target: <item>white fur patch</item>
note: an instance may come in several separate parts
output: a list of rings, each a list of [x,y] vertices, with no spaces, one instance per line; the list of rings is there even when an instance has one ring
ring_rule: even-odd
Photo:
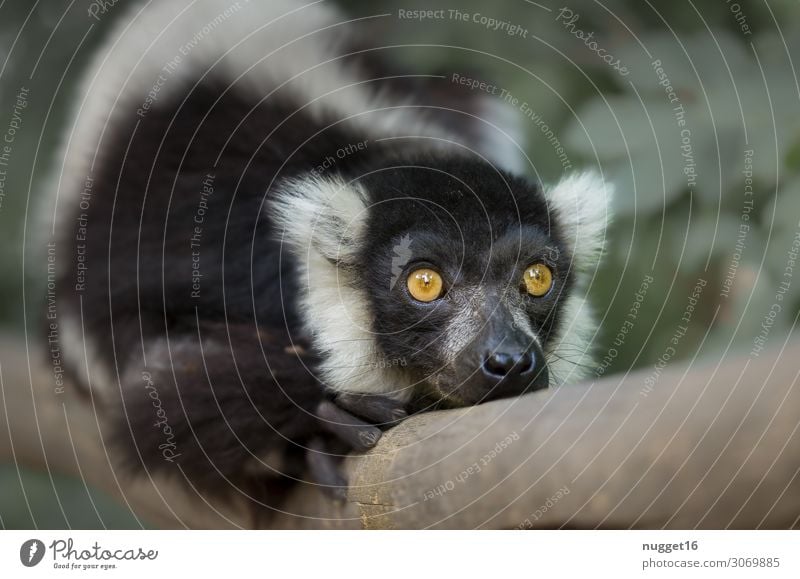
[[[328,260],[347,263],[353,259],[353,252],[360,246],[356,243],[362,237],[366,216],[366,193],[359,184],[348,184],[338,177],[326,178],[302,178],[286,179],[273,188],[272,197],[268,206],[269,215],[278,228],[283,230],[283,240],[291,245],[296,256],[316,252]]]
[[[98,349],[94,341],[84,332],[81,319],[69,314],[64,314],[60,316],[59,339],[65,362],[80,379],[82,384],[91,390],[92,395],[104,400],[116,386],[116,380],[112,380],[112,368],[108,367],[103,358],[98,353]]]
[[[578,382],[590,375],[594,365],[593,343],[597,336],[597,326],[592,308],[583,295],[574,294],[566,297],[562,307],[561,320],[561,325],[557,335],[551,339],[546,347],[545,352],[552,386],[559,386],[565,384]]]
[[[576,284],[572,294],[564,297],[559,333],[551,340],[546,352],[553,385],[576,382],[590,375],[594,359],[592,351],[597,334],[597,326],[592,309],[585,297],[585,292],[598,265],[606,242],[606,235],[611,217],[612,185],[606,182],[596,172],[584,172],[567,176],[553,187],[544,191],[551,209],[562,228],[573,255],[572,266],[575,272]]]
[[[522,129],[521,115],[517,109],[494,97],[486,96],[481,101],[481,118],[486,122],[479,122],[480,130],[480,141],[478,145],[479,149],[489,160],[500,168],[516,174],[526,174],[531,168],[531,162],[524,152],[527,144],[525,133]]]
[[[306,326],[311,332],[315,344],[324,354],[320,369],[324,383],[332,390],[386,395],[405,402],[412,396],[407,379],[403,377],[402,361],[386,360],[378,350],[372,330],[370,309],[360,286],[363,282],[346,266],[354,259],[356,250],[361,244],[367,213],[366,198],[359,186],[344,183],[340,178],[324,179],[286,180],[277,187],[267,209],[288,250],[297,261],[300,284],[299,306]]]
[[[595,172],[587,171],[566,176],[553,187],[545,189],[545,195],[551,210],[561,226],[565,236],[565,240],[573,254],[573,267],[579,272],[586,272],[595,268],[598,263],[605,245],[607,228],[610,222],[613,186]]]

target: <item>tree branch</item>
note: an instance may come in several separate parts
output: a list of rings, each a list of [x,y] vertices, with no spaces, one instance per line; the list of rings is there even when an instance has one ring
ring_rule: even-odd
[[[118,498],[143,519],[159,527],[382,528],[629,528],[783,528],[800,527],[800,389],[797,384],[800,341],[755,358],[724,358],[720,364],[681,367],[677,362],[660,374],[649,392],[645,380],[656,375],[647,370],[468,408],[414,416],[386,434],[372,453],[348,458],[345,465],[351,484],[347,504],[335,504],[307,484],[297,488],[278,512],[268,518],[249,509],[245,500],[200,497],[177,479],[131,479],[114,470],[103,443],[104,433],[90,403],[69,390],[57,394],[53,376],[39,351],[31,350],[29,365],[24,344],[9,336],[0,339],[3,412],[0,416],[0,460],[77,476]]]

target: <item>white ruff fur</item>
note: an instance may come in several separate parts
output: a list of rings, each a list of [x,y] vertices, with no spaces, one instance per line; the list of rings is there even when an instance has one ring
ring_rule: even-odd
[[[371,329],[370,311],[359,285],[364,282],[355,278],[346,268],[355,258],[355,250],[363,244],[363,234],[367,212],[364,193],[358,185],[348,184],[338,179],[286,180],[277,190],[269,206],[269,212],[288,249],[297,260],[301,286],[299,304],[306,326],[311,332],[315,344],[324,354],[320,369],[325,385],[332,390],[342,392],[382,394],[406,402],[412,393],[399,367],[384,359],[378,350]]]
[[[585,296],[599,264],[606,241],[606,233],[611,218],[610,211],[613,187],[594,172],[584,172],[565,177],[552,188],[544,189],[552,213],[560,224],[573,257],[572,266],[576,281],[572,294],[564,297],[559,331],[546,348],[551,379],[555,385],[576,382],[588,376],[593,362],[592,345],[597,336],[598,329],[592,309]]]

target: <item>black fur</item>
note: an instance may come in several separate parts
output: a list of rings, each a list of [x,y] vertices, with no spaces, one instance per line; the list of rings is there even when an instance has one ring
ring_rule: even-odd
[[[410,159],[396,166],[377,171],[361,179],[369,194],[368,244],[364,246],[357,262],[363,270],[357,275],[373,282],[365,285],[374,317],[374,333],[387,360],[403,360],[417,384],[423,386],[427,377],[442,372],[443,359],[447,358],[442,330],[458,311],[470,305],[477,288],[487,321],[484,333],[488,342],[492,335],[510,339],[516,330],[499,303],[502,296],[523,311],[545,344],[558,319],[560,295],[568,295],[572,285],[570,257],[566,250],[557,223],[551,220],[541,188],[473,158],[456,158]],[[392,275],[392,252],[404,236],[411,240],[411,257],[401,272],[400,281],[420,265],[432,264],[443,276],[447,293],[443,299],[424,305],[412,299],[402,280],[387,291]],[[478,337],[475,348],[466,349],[450,381],[451,393],[459,403],[474,403],[510,394],[500,389],[488,392],[482,387],[470,392],[469,378],[480,366],[479,356],[486,344]],[[531,298],[521,282],[524,269],[535,262],[546,262],[557,277],[553,290],[543,298]],[[532,348],[529,338],[522,347]]]

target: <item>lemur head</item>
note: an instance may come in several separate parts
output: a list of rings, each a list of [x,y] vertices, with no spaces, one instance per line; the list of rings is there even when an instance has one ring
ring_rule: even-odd
[[[378,169],[348,180],[340,176],[285,181],[268,207],[283,240],[298,263],[301,289],[300,304],[304,320],[322,357],[322,379],[332,390],[389,395],[404,400],[421,394],[454,404],[470,404],[522,393],[579,378],[591,359],[589,348],[596,328],[585,300],[585,284],[595,269],[604,242],[610,193],[598,177],[587,173],[565,178],[549,191],[488,164],[465,159],[424,160]]]

